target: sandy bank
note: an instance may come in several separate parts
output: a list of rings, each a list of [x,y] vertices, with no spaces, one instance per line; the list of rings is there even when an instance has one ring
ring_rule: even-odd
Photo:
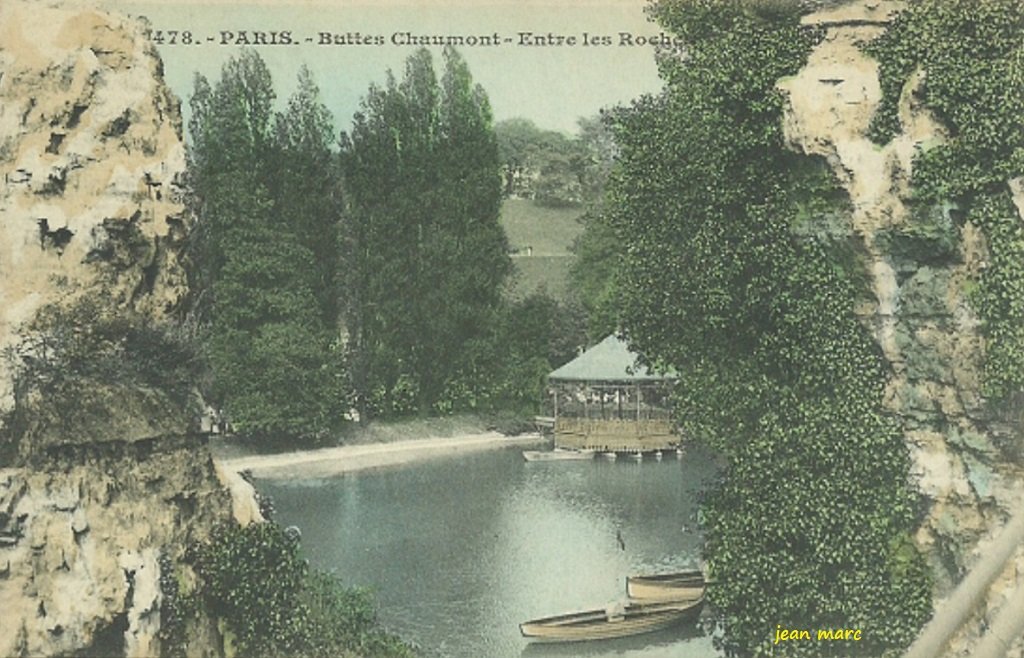
[[[383,443],[365,444],[268,455],[258,455],[217,459],[223,468],[234,471],[250,470],[254,476],[264,478],[304,478],[327,477],[355,471],[401,465],[429,458],[511,447],[528,447],[545,443],[546,439],[537,434],[532,434],[510,437],[494,432],[455,437],[415,439]]]

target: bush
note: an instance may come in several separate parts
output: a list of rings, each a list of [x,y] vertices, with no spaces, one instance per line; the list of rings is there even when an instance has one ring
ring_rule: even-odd
[[[159,321],[114,304],[103,290],[63,303],[42,307],[24,329],[21,341],[4,352],[5,366],[13,375],[15,405],[5,422],[0,448],[0,463],[9,463],[19,454],[24,458],[55,445],[79,444],[113,439],[134,440],[160,435],[184,434],[199,415],[195,385],[204,368],[189,329],[169,322]]]
[[[371,600],[365,591],[344,589],[333,576],[311,569],[302,555],[297,537],[273,523],[258,523],[242,528],[234,526],[219,529],[197,552],[196,568],[200,578],[200,592],[216,617],[224,621],[234,637],[234,645],[240,655],[256,657],[286,655],[330,658],[349,655],[400,657],[414,655],[408,646],[378,628]]]

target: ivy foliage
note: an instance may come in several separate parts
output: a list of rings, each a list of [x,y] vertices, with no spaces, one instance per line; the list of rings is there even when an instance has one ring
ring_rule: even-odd
[[[692,0],[661,0],[650,11],[663,28],[685,38],[685,52],[664,53],[658,64],[667,89],[657,97],[644,97],[615,116],[621,156],[609,190],[609,221],[622,243],[618,273],[621,322],[633,346],[654,364],[671,366],[680,375],[675,397],[677,421],[683,432],[726,454],[729,464],[724,481],[705,503],[706,559],[717,585],[709,590],[728,655],[828,655],[833,649],[818,643],[770,644],[778,623],[784,628],[863,628],[863,641],[836,649],[844,655],[878,655],[907,646],[930,612],[931,594],[925,565],[910,539],[915,499],[907,484],[909,458],[897,423],[882,412],[885,366],[875,342],[853,313],[865,276],[843,233],[830,229],[849,215],[848,201],[823,163],[788,152],[782,138],[782,99],[775,82],[800,70],[821,33],[800,26],[793,3]]]
[[[982,229],[988,240],[989,260],[971,299],[982,321],[987,340],[984,391],[988,398],[998,404],[1024,393],[1024,224],[1011,201],[1007,181],[1024,173],[1024,6],[1018,0],[917,0],[901,13],[890,28],[866,48],[879,61],[884,98],[872,122],[872,138],[883,144],[901,131],[896,105],[911,72],[923,72],[922,98],[925,106],[949,129],[949,137],[942,143],[920,152],[913,163],[912,188],[917,202],[953,205],[961,210],[955,216]]]
[[[302,555],[297,537],[272,522],[222,528],[195,551],[199,585],[195,594],[209,605],[213,613],[224,622],[231,633],[237,655],[258,657],[281,655],[330,658],[356,656],[405,658],[414,655],[411,648],[379,629],[371,599],[365,591],[345,589],[329,574],[310,569]],[[175,610],[187,610],[189,606],[178,603]]]

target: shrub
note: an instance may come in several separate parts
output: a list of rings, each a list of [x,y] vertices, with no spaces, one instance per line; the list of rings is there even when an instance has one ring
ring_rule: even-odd
[[[257,523],[243,528],[234,526],[219,529],[197,552],[196,567],[201,580],[200,591],[214,615],[225,622],[240,655],[256,657],[286,655],[330,658],[349,655],[400,657],[414,655],[408,646],[379,629],[371,600],[365,591],[344,589],[332,575],[311,569],[301,553],[297,536],[272,523]]]

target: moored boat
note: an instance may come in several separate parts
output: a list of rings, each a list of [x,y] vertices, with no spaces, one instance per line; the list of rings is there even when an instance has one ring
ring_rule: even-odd
[[[523,456],[526,461],[551,461],[574,460],[586,460],[593,459],[595,451],[591,450],[580,450],[561,448],[556,448],[551,451],[533,451],[531,450],[523,451]]]
[[[630,576],[626,578],[626,591],[630,599],[646,602],[651,601],[688,601],[702,598],[705,592],[706,582],[702,572],[698,570],[691,570],[681,572],[662,574]]]
[[[584,641],[624,637],[659,630],[687,620],[694,620],[699,616],[703,603],[702,599],[679,602],[640,603],[635,602],[610,606],[605,609],[578,612],[531,620],[519,625],[523,636],[539,641],[558,642]]]

